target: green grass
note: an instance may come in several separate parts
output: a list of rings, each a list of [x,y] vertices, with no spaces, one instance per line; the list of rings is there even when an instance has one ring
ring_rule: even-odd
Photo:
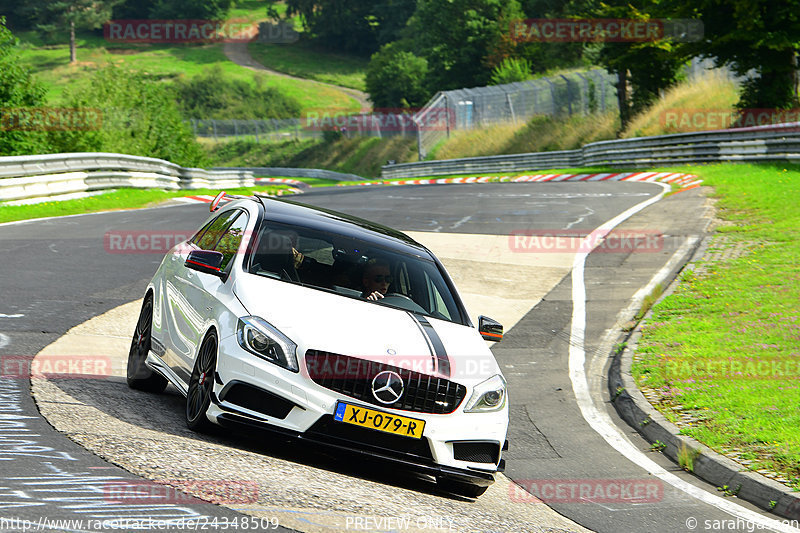
[[[240,141],[232,141],[215,143],[207,141],[203,143],[212,166],[283,167],[321,168],[366,177],[376,177],[380,175],[381,167],[388,160],[395,160],[400,163],[416,160],[416,140],[412,138],[394,137],[383,138],[359,137],[353,136],[331,141],[311,139],[291,140],[275,143],[260,143]]]
[[[681,423],[682,431],[720,453],[733,454],[753,469],[763,469],[781,474],[795,489],[800,489],[800,351],[800,241],[796,238],[800,222],[797,200],[800,195],[800,166],[718,164],[684,169],[696,174],[715,189],[719,216],[730,223],[719,227],[711,245],[711,251],[723,252],[732,246],[746,251],[739,257],[702,264],[703,272],[686,271],[675,291],[656,305],[639,344],[633,374],[640,387],[659,391],[663,400],[657,406],[670,420],[679,421],[680,415],[690,415],[691,423]]]
[[[213,66],[219,66],[226,77],[255,83],[255,77],[262,77],[264,87],[272,87],[297,100],[304,110],[326,109],[348,111],[358,111],[361,107],[356,100],[338,89],[303,80],[299,80],[255,72],[239,66],[228,60],[219,44],[199,45],[174,45],[162,44],[114,45],[93,39],[81,39],[83,45],[78,51],[78,65],[69,65],[68,47],[64,45],[42,48],[26,48],[20,51],[23,63],[32,69],[36,77],[48,90],[48,103],[55,105],[63,103],[66,89],[85,90],[88,77],[92,71],[106,65],[113,64],[145,73],[156,79],[169,80],[179,76],[195,77]]]
[[[23,64],[31,68],[35,76],[48,90],[48,105],[59,105],[64,103],[67,88],[77,91],[86,90],[88,77],[93,70],[111,64],[146,73],[154,79],[168,81],[179,76],[195,77],[215,65],[222,67],[225,77],[255,83],[257,77],[262,78],[264,87],[272,87],[297,100],[303,108],[302,113],[323,109],[333,112],[358,112],[361,107],[359,102],[341,90],[316,83],[313,79],[322,79],[337,85],[340,80],[346,86],[363,87],[363,70],[366,64],[366,59],[335,55],[317,51],[305,45],[298,46],[290,45],[288,55],[266,53],[265,57],[276,55],[283,61],[281,70],[288,68],[286,61],[300,65],[297,76],[311,78],[298,80],[253,71],[235,64],[224,55],[222,44],[141,44],[108,42],[97,32],[82,32],[77,35],[77,65],[69,65],[69,51],[66,35],[55,36],[52,41],[45,41],[34,31],[16,33],[21,42],[21,56]],[[255,23],[267,19],[265,4],[259,0],[242,0],[232,9],[228,18]],[[285,12],[286,5],[280,2],[276,6],[280,14]],[[299,30],[299,22],[295,16],[295,25]]]
[[[216,195],[220,190],[208,189],[169,191],[154,189],[121,189],[80,199],[46,202],[31,205],[9,206],[0,204],[0,223],[22,220],[57,216],[72,215],[92,212],[147,207],[153,206],[171,198],[198,195]],[[248,188],[226,189],[226,192],[233,194],[250,194],[254,191],[273,193],[287,187],[279,185]]]
[[[249,43],[248,47],[251,54],[257,61],[271,69],[291,75],[365,91],[365,74],[368,58],[362,58],[355,56],[338,54],[318,48],[306,41],[301,40],[295,43],[287,44]]]

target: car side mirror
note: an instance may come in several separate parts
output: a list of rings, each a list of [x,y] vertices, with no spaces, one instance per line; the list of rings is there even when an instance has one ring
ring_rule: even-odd
[[[225,275],[221,268],[223,260],[223,254],[217,251],[203,250],[195,250],[190,252],[185,262],[185,266],[192,270],[217,276],[224,279]]]
[[[484,340],[499,342],[503,337],[503,326],[498,322],[485,316],[479,316],[479,331]]]

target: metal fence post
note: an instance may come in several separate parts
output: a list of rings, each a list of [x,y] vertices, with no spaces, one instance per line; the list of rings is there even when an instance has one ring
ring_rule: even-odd
[[[447,94],[444,94],[444,98],[446,121],[446,132],[447,138],[450,138],[450,128],[451,130],[450,120],[449,105],[448,98]]]

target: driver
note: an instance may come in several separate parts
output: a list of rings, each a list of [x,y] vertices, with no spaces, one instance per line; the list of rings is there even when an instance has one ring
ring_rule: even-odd
[[[389,286],[392,281],[389,264],[384,259],[371,259],[365,266],[362,277],[362,284],[363,288],[361,297],[375,301],[381,299],[387,294]]]

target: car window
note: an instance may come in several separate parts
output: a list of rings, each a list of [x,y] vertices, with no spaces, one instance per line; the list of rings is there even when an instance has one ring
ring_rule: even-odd
[[[374,303],[395,307],[445,320],[462,323],[464,318],[448,283],[432,258],[410,254],[360,239],[313,229],[270,222],[265,222],[260,229],[249,259],[251,273],[336,293],[344,296],[365,300],[367,292],[364,275],[378,264],[388,267],[390,281],[384,297]]]
[[[235,256],[239,249],[246,229],[249,218],[246,214],[242,213],[234,219],[213,250],[220,251],[223,255],[223,260],[221,266],[222,271],[226,270],[231,261]]]
[[[424,275],[426,281],[426,285],[429,305],[428,309],[431,313],[431,314],[440,318],[444,317],[448,320],[452,320],[451,311],[448,307],[442,294],[437,286],[435,281],[426,273]]]
[[[232,210],[221,214],[209,224],[197,241],[192,240],[200,248],[204,250],[213,250],[218,241],[234,218],[241,212],[237,210]]]
[[[199,246],[200,239],[216,219],[216,218],[206,224],[194,235],[190,241],[193,244]]]

